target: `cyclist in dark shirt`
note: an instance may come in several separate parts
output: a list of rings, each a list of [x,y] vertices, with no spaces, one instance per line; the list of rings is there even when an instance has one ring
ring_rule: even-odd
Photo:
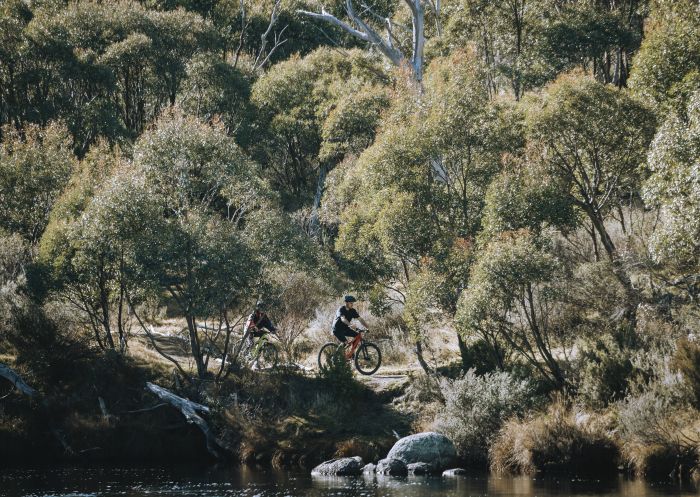
[[[248,331],[248,340],[252,343],[253,338],[259,338],[269,332],[275,333],[277,330],[264,310],[265,306],[264,301],[260,300],[256,304],[256,308],[249,317],[244,327],[244,336]]]
[[[347,343],[346,337],[356,337],[358,333],[356,330],[357,326],[352,324],[352,320],[356,319],[361,323],[364,328],[368,327],[367,323],[362,319],[356,309],[354,309],[354,304],[356,300],[353,296],[349,295],[344,298],[345,304],[338,309],[333,324],[333,334],[341,343]]]

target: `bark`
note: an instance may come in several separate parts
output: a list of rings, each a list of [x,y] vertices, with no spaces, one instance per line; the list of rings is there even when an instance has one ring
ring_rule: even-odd
[[[432,376],[433,372],[425,360],[423,355],[422,344],[420,339],[415,342],[415,350],[417,359],[421,367],[428,376]]]
[[[188,423],[196,425],[204,435],[206,440],[207,449],[216,459],[222,459],[225,452],[224,446],[217,438],[207,423],[198,413],[210,414],[210,410],[208,407],[178,396],[166,389],[152,383],[146,382],[146,389],[153,393],[163,401],[180,411],[186,419]]]
[[[190,338],[191,352],[196,364],[198,376],[201,379],[205,377],[207,372],[200,346],[195,320],[193,316],[187,315],[186,318]]]
[[[320,231],[319,212],[321,200],[323,193],[326,175],[328,171],[328,167],[325,164],[320,167],[317,183],[316,193],[314,199],[310,222],[309,230],[312,237],[319,238],[320,236]]]

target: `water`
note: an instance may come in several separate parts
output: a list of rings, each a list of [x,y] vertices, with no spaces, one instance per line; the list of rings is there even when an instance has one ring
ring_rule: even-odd
[[[432,496],[445,497],[459,496],[524,497],[583,496],[617,497],[700,496],[693,488],[685,488],[675,485],[655,485],[639,480],[632,481],[617,477],[601,481],[564,478],[497,477],[484,475],[455,479],[432,477],[394,478],[390,477],[314,478],[305,473],[243,468],[223,469],[198,467],[166,468],[78,468],[0,469],[0,497],[158,497],[162,496],[175,497],[294,497],[298,496],[361,497],[387,496],[396,497]]]

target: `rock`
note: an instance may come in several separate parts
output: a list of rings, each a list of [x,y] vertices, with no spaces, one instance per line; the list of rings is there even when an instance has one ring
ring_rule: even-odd
[[[376,467],[376,473],[378,474],[394,476],[405,476],[409,473],[406,465],[401,459],[395,459],[387,458],[379,461]]]
[[[456,449],[453,444],[448,438],[441,434],[433,432],[423,432],[400,439],[392,448],[387,456],[390,459],[400,459],[406,464],[410,464],[420,462],[426,463],[429,467],[431,472],[438,472],[451,467],[456,463],[457,457]]]
[[[377,472],[376,471],[377,466],[371,462],[363,467],[362,472],[364,474],[373,473]]]
[[[450,469],[443,471],[442,476],[445,477],[450,477],[463,476],[467,474],[466,470],[462,468],[452,468],[454,469]]]
[[[326,461],[315,467],[311,472],[312,475],[341,476],[354,476],[362,474],[364,464],[361,457],[347,457],[345,458],[339,458]]]
[[[431,472],[431,468],[429,464],[422,462],[418,462],[416,463],[412,463],[407,465],[407,469],[409,474],[414,475],[426,475]]]

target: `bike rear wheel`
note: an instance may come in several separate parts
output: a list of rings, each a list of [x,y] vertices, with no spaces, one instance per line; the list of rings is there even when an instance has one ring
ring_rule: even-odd
[[[262,347],[258,355],[257,360],[257,365],[258,369],[272,369],[277,367],[278,361],[278,353],[277,349],[274,345],[270,343],[265,343]]]
[[[326,370],[331,365],[339,351],[340,350],[344,350],[342,346],[335,343],[329,342],[324,344],[320,350],[318,356],[318,362],[319,370]]]
[[[378,370],[381,364],[381,351],[375,344],[368,342],[363,342],[355,355],[355,367],[362,375],[372,375]]]

